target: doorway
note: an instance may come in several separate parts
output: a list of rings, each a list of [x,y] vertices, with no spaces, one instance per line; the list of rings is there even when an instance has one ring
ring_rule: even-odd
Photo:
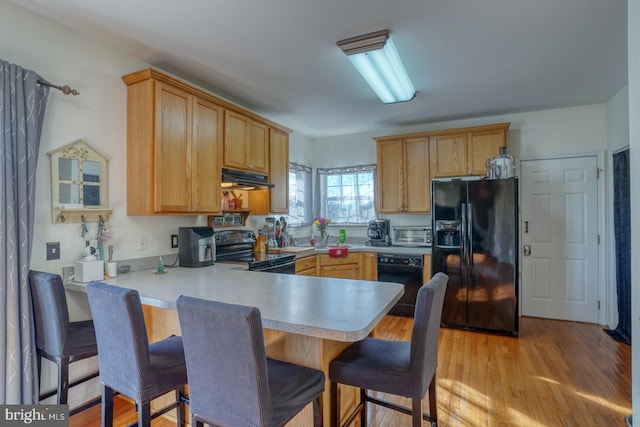
[[[598,195],[598,156],[584,156],[567,158],[532,160],[522,160],[521,165],[522,198],[521,203],[522,279],[521,284],[522,314],[527,316],[595,323],[599,322],[599,257],[598,214],[599,210]]]

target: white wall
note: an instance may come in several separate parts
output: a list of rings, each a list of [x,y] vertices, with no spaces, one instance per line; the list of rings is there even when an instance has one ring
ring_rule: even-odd
[[[34,71],[52,83],[69,85],[81,93],[77,96],[67,96],[56,90],[51,90],[45,117],[36,175],[36,209],[31,268],[60,274],[62,266],[71,266],[84,245],[79,224],[52,224],[49,152],[78,139],[82,139],[109,157],[109,205],[114,211],[109,223],[113,232],[116,257],[120,259],[141,257],[170,253],[169,235],[180,225],[192,225],[198,217],[126,217],[126,86],[121,79],[122,75],[144,68],[148,65],[91,39],[73,32],[24,10],[4,0],[0,0],[0,56],[4,60]],[[77,295],[69,295],[72,320],[90,317],[86,298]],[[70,402],[73,406],[98,391],[97,379],[94,384],[71,391]],[[45,242],[56,241],[61,242],[61,259],[57,261],[46,261]],[[96,359],[74,363],[71,372],[72,377],[97,367]],[[55,381],[53,365],[45,362],[43,368],[45,389],[53,388]],[[136,243],[138,235],[148,235],[148,251],[138,251]],[[97,224],[91,223],[90,233],[97,233]]]
[[[631,176],[631,200],[632,236],[631,248],[633,261],[632,264],[632,342],[636,344],[632,345],[632,406],[636,415],[636,425],[639,416],[637,412],[640,407],[640,367],[640,317],[640,288],[638,284],[640,276],[640,264],[637,255],[640,251],[640,199],[640,193],[637,188],[640,184],[640,54],[640,3],[636,0],[628,0],[628,77],[629,117],[630,164]]]
[[[109,243],[114,244],[116,259],[134,258],[170,253],[170,234],[175,233],[179,225],[193,225],[198,217],[127,217],[126,212],[126,86],[121,79],[122,75],[144,68],[148,65],[91,39],[73,32],[2,0],[0,4],[0,51],[4,60],[33,70],[49,81],[58,84],[68,84],[80,92],[79,96],[67,96],[56,90],[50,90],[38,160],[34,240],[31,262],[32,268],[60,273],[62,266],[71,266],[84,246],[79,224],[53,224],[51,217],[50,164],[48,152],[78,139],[82,139],[109,157],[109,205],[114,211],[109,223],[114,237]],[[62,258],[58,261],[46,261],[45,242],[60,241]],[[140,234],[148,236],[148,250],[137,251],[137,238]],[[89,229],[91,234],[97,233],[97,223],[91,223]]]

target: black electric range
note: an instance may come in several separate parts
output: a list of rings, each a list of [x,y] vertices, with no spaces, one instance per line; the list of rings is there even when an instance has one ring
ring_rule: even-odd
[[[216,262],[243,264],[248,264],[248,270],[256,271],[295,274],[295,254],[278,254],[259,252],[254,252],[254,246],[257,240],[254,232],[250,230],[235,229],[221,230],[215,232]]]

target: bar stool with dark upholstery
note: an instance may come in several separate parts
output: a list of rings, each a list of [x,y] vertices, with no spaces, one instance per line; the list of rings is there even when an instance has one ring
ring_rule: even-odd
[[[418,290],[411,341],[407,342],[385,340],[373,338],[366,338],[349,346],[329,364],[330,391],[332,403],[331,423],[332,427],[338,425],[340,413],[337,396],[337,383],[360,387],[360,403],[343,424],[348,425],[361,413],[361,426],[365,427],[367,419],[367,401],[411,415],[413,427],[421,427],[423,418],[437,427],[436,373],[438,350],[438,340],[444,296],[449,277],[443,273],[438,273],[427,283]],[[368,390],[408,397],[413,401],[411,409],[368,395]],[[422,414],[421,402],[429,387],[429,414]]]
[[[113,423],[113,396],[114,390],[134,400],[137,406],[138,426],[149,426],[152,419],[177,407],[177,421],[179,426],[184,426],[184,387],[187,381],[182,340],[180,336],[172,336],[149,345],[140,297],[137,291],[92,281],[87,287],[87,291],[95,326],[99,353],[98,357],[102,387],[102,426],[112,427]],[[150,400],[176,389],[176,401],[151,415]]]
[[[97,355],[97,347],[94,326],[92,320],[73,322],[69,321],[68,309],[62,277],[56,274],[30,270],[29,275],[30,288],[35,325],[38,377],[40,381],[42,366],[42,357],[57,364],[57,389],[40,395],[40,401],[57,394],[56,404],[68,404],[68,389],[98,376],[98,371],[92,372],[69,384],[69,365],[76,361],[86,359]],[[71,415],[96,404],[100,403],[100,399],[95,399],[69,411]]]
[[[325,379],[323,371],[266,358],[261,317],[257,308],[181,296],[176,303],[184,344],[189,384],[190,403],[193,425],[201,426],[205,423],[211,425],[248,426],[282,426],[313,401],[314,426],[322,426],[321,402]]]

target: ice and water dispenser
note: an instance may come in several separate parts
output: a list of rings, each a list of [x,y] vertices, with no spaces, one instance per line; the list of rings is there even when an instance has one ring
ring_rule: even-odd
[[[179,227],[178,234],[179,258],[179,263],[181,267],[202,267],[214,264],[216,258],[215,251],[214,232],[211,227]]]
[[[440,247],[459,247],[460,245],[461,222],[454,220],[435,220],[435,226],[436,228],[435,233],[436,245]]]

